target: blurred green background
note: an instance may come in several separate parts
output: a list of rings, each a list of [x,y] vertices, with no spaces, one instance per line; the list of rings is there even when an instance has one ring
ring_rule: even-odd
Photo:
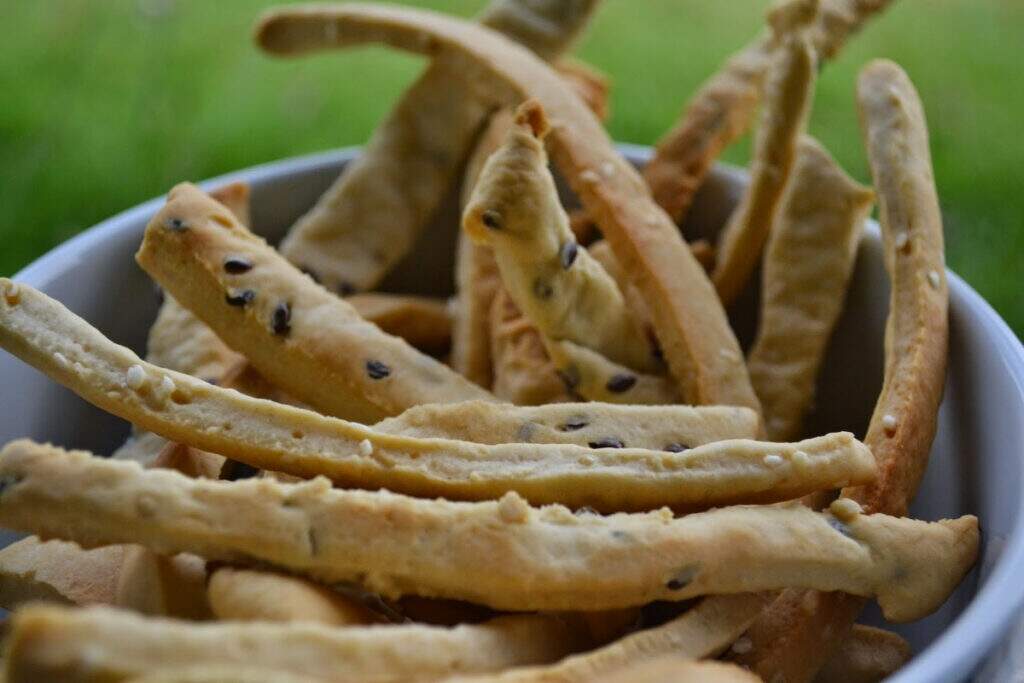
[[[0,274],[9,275],[63,240],[106,217],[163,192],[180,179],[197,180],[261,162],[365,141],[374,125],[422,65],[417,59],[374,48],[286,61],[263,57],[250,43],[250,27],[261,8],[281,3],[270,0],[22,0],[4,3],[0,60]],[[945,214],[948,262],[993,304],[1019,334],[1024,334],[1024,301],[1018,291],[1024,279],[1024,130],[1024,84],[1019,63],[1024,37],[1024,3],[1019,0],[900,0],[872,24],[821,74],[811,128],[856,178],[868,179],[853,102],[855,73],[870,57],[883,56],[901,62],[919,87],[929,116],[936,175]],[[758,33],[766,0],[607,0],[577,54],[611,75],[614,83],[610,131],[617,140],[651,144],[673,122],[691,92],[730,54]],[[412,3],[470,17],[484,0],[420,0]],[[727,160],[746,163],[748,141],[727,152]]]

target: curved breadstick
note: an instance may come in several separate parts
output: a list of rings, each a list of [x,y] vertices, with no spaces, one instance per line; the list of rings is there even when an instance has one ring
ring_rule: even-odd
[[[670,377],[635,372],[631,369],[615,363],[595,351],[567,340],[558,341],[543,339],[547,352],[569,390],[588,400],[610,403],[652,405],[667,405],[680,403],[680,396],[675,382]]]
[[[814,512],[800,505],[726,507],[673,519],[668,509],[646,514],[575,515],[561,505],[534,509],[513,492],[496,502],[460,503],[331,488],[326,478],[290,485],[267,479],[225,482],[191,479],[167,470],[144,470],[132,462],[111,461],[18,440],[0,452],[0,480],[8,482],[0,500],[0,522],[9,528],[50,536],[63,535],[88,546],[141,541],[159,553],[193,552],[211,560],[262,562],[303,573],[325,583],[356,581],[386,597],[408,594],[464,600],[503,610],[602,610],[641,605],[656,600],[681,600],[711,593],[741,593],[797,586],[877,597],[886,618],[896,621],[919,619],[941,605],[974,562],[978,543],[977,519],[971,516],[934,523],[862,513],[836,505],[832,515]]]
[[[343,294],[372,289],[409,250],[452,186],[490,107],[470,94],[461,70],[433,63],[405,93],[377,129],[357,160],[353,161],[306,215],[299,219],[280,246],[283,256],[316,274],[328,289]],[[524,43],[551,60],[566,50],[586,25],[597,4],[597,0],[548,1],[500,0],[486,9],[479,21]]]
[[[909,643],[898,634],[881,629],[855,624],[837,649],[814,679],[814,683],[874,683],[885,680],[910,660],[912,652]]]
[[[555,124],[548,138],[552,157],[612,245],[618,258],[650,303],[658,337],[669,366],[680,385],[686,403],[758,406],[737,342],[710,283],[669,217],[655,205],[637,171],[616,151],[601,124],[573,93],[566,90],[555,73],[531,54],[483,28],[426,11],[379,6],[349,5],[281,9],[264,17],[256,33],[257,42],[269,53],[291,55],[329,48],[384,41],[401,49],[433,55],[442,61],[457,64],[465,80],[479,89],[481,96],[507,106],[532,97],[537,99]]]
[[[115,598],[118,575],[124,550],[124,546],[110,546],[86,550],[73,543],[57,540],[41,541],[38,537],[29,536],[0,549],[0,607],[11,610],[24,603],[38,600],[81,605],[101,603],[112,604]]]
[[[571,443],[582,445],[604,440],[611,440],[633,447],[659,450],[687,448],[729,439],[753,439],[758,435],[758,415],[748,408],[721,406],[631,406],[591,403],[567,403],[530,407],[516,407],[488,402],[467,402],[459,404],[439,404],[420,406],[375,425],[374,429],[381,432],[419,438],[448,438],[488,444],[511,443]]]
[[[788,180],[796,154],[798,137],[805,127],[811,103],[816,70],[815,58],[807,36],[806,24],[795,22],[776,36],[780,43],[766,82],[760,125],[756,137],[750,171],[750,181],[740,202],[719,237],[715,268],[712,279],[723,303],[730,305],[742,291],[761,258],[762,250],[774,223],[778,205]],[[816,8],[817,0],[800,0],[800,4]],[[814,19],[812,14],[804,18],[808,21]]]
[[[730,58],[720,71],[707,80],[690,100],[679,120],[658,142],[653,157],[643,170],[643,175],[656,201],[677,222],[682,221],[705,177],[722,151],[748,130],[761,98],[761,84],[771,61],[773,42],[771,35],[764,35]],[[819,13],[809,35],[819,62],[833,58],[852,34],[859,30],[868,19],[888,6],[893,0],[821,0]]]
[[[145,363],[131,351],[117,345],[52,299],[29,287],[0,278],[0,344],[94,404],[162,436],[257,467],[307,477],[322,474],[343,485],[389,489],[417,495],[488,500],[513,489],[536,503],[563,502],[574,507],[589,505],[599,510],[648,509],[662,505],[692,506],[784,500],[851,481],[868,482],[875,473],[871,453],[848,434],[841,433],[793,444],[727,440],[678,453],[630,448],[586,449],[570,444],[508,444],[492,446],[437,439],[416,439],[379,433],[371,428],[282,404],[254,398]],[[781,463],[765,456],[778,454]]]
[[[136,261],[184,305],[201,318],[227,343],[247,356],[257,370],[277,387],[323,412],[361,421],[375,421],[420,403],[454,401],[488,397],[487,393],[445,366],[360,318],[353,308],[289,264],[275,250],[231,218],[220,205],[192,185],[182,184],[171,190],[167,203],[149,224]]]
[[[880,59],[863,68],[858,83],[858,100],[864,137],[879,202],[886,267],[891,277],[891,291],[885,337],[886,354],[883,386],[865,438],[879,462],[882,476],[871,486],[844,490],[845,494],[869,510],[904,515],[923,474],[934,437],[946,373],[948,334],[948,294],[944,263],[942,221],[929,152],[927,127],[920,99],[907,75],[896,64]],[[864,605],[861,599],[841,594],[819,595],[788,590],[749,635],[756,646],[750,657],[740,659],[768,680],[778,675],[793,683],[810,680],[837,646]]]
[[[813,400],[818,370],[845,299],[863,223],[873,204],[874,192],[850,178],[818,142],[806,136],[800,141],[792,178],[782,200],[775,226],[766,246],[762,271],[761,307],[756,338],[747,360],[752,382],[762,404],[768,436],[771,440],[782,441],[799,438],[803,417]]]
[[[662,368],[649,339],[627,310],[623,297],[612,277],[575,241],[559,199],[542,141],[550,128],[541,105],[531,100],[517,110],[515,123],[501,148],[489,157],[463,215],[463,228],[475,242],[491,246],[507,291],[543,335],[553,340],[568,340],[593,349],[614,361],[644,372]]]
[[[335,591],[300,577],[266,571],[228,567],[222,567],[211,573],[207,586],[208,599],[211,611],[218,620],[275,622],[279,623],[312,622],[335,626],[365,625],[379,621],[371,611]]]
[[[450,628],[410,625],[335,628],[313,623],[198,623],[143,617],[124,611],[100,607],[77,609],[35,606],[23,609],[13,616],[7,654],[8,683],[63,680],[100,683],[162,670],[169,671],[207,666],[251,667],[307,676],[336,683],[369,681],[403,683],[410,680],[433,680],[455,672],[488,672],[516,665],[554,661],[583,645],[564,621],[548,616],[506,616],[481,625],[467,625]]]

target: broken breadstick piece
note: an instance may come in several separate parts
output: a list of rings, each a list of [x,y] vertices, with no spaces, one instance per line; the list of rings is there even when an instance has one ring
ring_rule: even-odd
[[[112,604],[115,600],[117,579],[124,550],[121,545],[86,550],[73,543],[59,540],[42,541],[37,537],[31,536],[14,542],[0,550],[0,607],[10,611],[24,603],[37,600],[81,605],[96,604]]]

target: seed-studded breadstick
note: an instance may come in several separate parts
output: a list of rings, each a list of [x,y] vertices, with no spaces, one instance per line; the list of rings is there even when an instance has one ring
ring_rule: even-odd
[[[662,369],[649,338],[626,309],[625,301],[614,280],[576,241],[568,226],[568,218],[560,203],[542,142],[550,128],[541,105],[531,101],[518,108],[514,125],[501,148],[489,157],[463,215],[463,227],[473,240],[492,247],[505,286],[517,305],[548,339],[570,341],[594,349],[611,360],[642,372]]]
[[[761,683],[761,679],[741,667],[723,662],[689,660],[679,656],[666,656],[631,665],[596,679],[593,683],[670,683],[674,681],[700,681],[704,683]]]
[[[948,293],[945,275],[942,223],[931,163],[924,112],[918,96],[907,75],[894,63],[879,59],[863,69],[858,82],[858,101],[867,151],[879,203],[886,267],[892,280],[885,338],[885,364],[883,385],[865,438],[882,467],[878,482],[868,487],[846,489],[844,494],[873,513],[905,514],[926,466],[935,432],[946,372],[948,336]],[[791,683],[809,681],[839,644],[864,604],[861,599],[839,594],[829,596],[788,590],[749,634],[755,646],[749,657],[741,659],[767,680],[779,675]]]
[[[818,370],[845,299],[863,223],[873,203],[874,192],[850,178],[818,142],[806,136],[800,141],[795,167],[767,245],[762,270],[761,308],[756,339],[748,356],[748,368],[763,409],[768,436],[773,440],[784,441],[800,437],[803,416],[813,400]]]
[[[99,603],[112,604],[115,597],[117,579],[124,547],[114,546],[85,550],[75,544],[59,540],[42,541],[37,537],[31,536],[15,542],[0,550],[0,607],[11,610],[23,603],[38,600],[83,605]]]
[[[308,676],[337,683],[366,681],[404,683],[410,680],[434,680],[453,673],[489,672],[511,666],[554,661],[584,645],[564,621],[546,615],[501,617],[485,624],[446,628],[416,625],[333,628],[313,623],[195,623],[138,616],[129,612],[100,607],[76,609],[36,606],[19,611],[13,618],[7,665],[8,682],[53,680],[104,683],[154,671],[207,666],[252,667]]]
[[[0,522],[9,528],[50,536],[63,535],[86,546],[140,541],[159,553],[192,552],[211,560],[263,562],[307,575],[325,583],[354,581],[386,597],[408,594],[464,600],[503,610],[602,610],[641,605],[656,600],[681,600],[706,594],[751,592],[793,586],[876,596],[888,620],[920,619],[942,603],[974,562],[978,545],[977,519],[970,516],[934,523],[862,513],[835,505],[831,514],[820,514],[800,505],[726,507],[673,519],[668,509],[644,514],[576,515],[560,505],[532,508],[514,492],[497,501],[462,503],[412,498],[389,493],[332,489],[325,478],[294,485],[267,479],[220,482],[187,478],[173,471],[141,469],[136,463],[106,460],[18,440],[0,453],[0,478],[8,483],[0,499]]]
[[[771,62],[773,39],[769,33],[758,38],[728,60],[721,70],[708,79],[690,100],[679,121],[658,143],[651,161],[644,167],[644,177],[656,201],[677,222],[683,220],[698,189],[721,152],[748,130],[762,96],[761,84]],[[821,0],[818,15],[811,29],[810,38],[819,62],[833,58],[852,34],[859,30],[868,19],[888,6],[893,0]],[[792,0],[799,4],[805,0]]]
[[[209,604],[214,616],[219,620],[276,622],[280,623],[313,622],[336,626],[369,624],[381,621],[371,611],[333,590],[302,578],[274,572],[230,567],[222,567],[211,573],[207,587]]]
[[[167,556],[156,553],[144,546],[127,546],[124,552],[114,604],[139,613],[157,616],[167,616],[195,620],[209,619],[211,612],[206,591],[207,572],[205,559],[188,554]]]
[[[315,273],[330,290],[344,294],[371,289],[409,250],[452,186],[478,132],[492,107],[471,95],[459,69],[433,63],[405,93],[377,129],[357,160],[351,163],[311,210],[293,226],[280,249],[290,261]],[[480,17],[480,22],[517,40],[547,59],[553,59],[569,48],[575,37],[585,28],[598,0],[540,0],[499,0],[491,4]]]
[[[181,184],[169,193],[168,202],[149,224],[136,260],[185,306],[205,321],[225,342],[246,355],[259,372],[278,387],[323,412],[361,421],[375,421],[421,403],[454,401],[488,397],[486,392],[440,363],[359,317],[353,308],[286,262],[277,252],[230,217],[221,206],[192,185]]]
[[[467,402],[459,404],[427,405],[410,409],[401,415],[374,425],[377,431],[419,438],[447,438],[483,443],[570,443],[585,445],[598,441],[608,440],[631,446],[659,450],[678,450],[729,439],[752,439],[757,436],[759,425],[757,413],[747,408],[724,406],[630,406],[593,403],[567,403],[530,407],[516,407],[488,402]]]
[[[807,34],[807,23],[813,20],[818,0],[800,0],[810,11],[788,25],[773,14],[773,30],[779,43],[765,86],[765,96],[750,169],[750,182],[741,200],[719,237],[715,269],[712,278],[721,300],[728,306],[742,292],[761,257],[763,247],[772,229],[780,200],[788,180],[796,154],[798,137],[805,127],[811,103],[816,70],[816,59]]]
[[[571,391],[588,400],[610,403],[653,405],[667,405],[680,403],[680,396],[675,382],[667,376],[635,372],[631,369],[613,362],[595,351],[567,340],[556,341],[543,338],[547,352],[566,385]]]
[[[847,433],[839,433],[794,444],[779,444],[741,440],[719,442],[677,453],[630,448],[593,450],[569,444],[519,444],[485,445],[441,439],[417,439],[379,433],[371,428],[287,405],[251,397],[145,363],[130,350],[117,345],[55,301],[32,288],[0,278],[0,344],[95,405],[169,439],[229,457],[255,467],[306,477],[322,474],[343,485],[395,490],[416,495],[489,500],[513,489],[536,503],[558,502],[608,511],[675,505],[680,507],[783,500],[850,482],[867,482],[875,475],[871,453]]]
[[[266,15],[257,30],[256,41],[271,54],[292,55],[323,49],[382,41],[401,49],[428,54],[443,62],[457,64],[464,79],[475,87],[478,95],[506,106],[535,97],[556,124],[547,138],[552,157],[612,245],[624,268],[649,300],[661,348],[687,403],[758,406],[738,345],[710,282],[667,215],[654,203],[637,171],[616,151],[599,121],[561,82],[555,73],[530,53],[491,32],[471,24],[421,10],[350,4],[301,10],[285,9]]]
[[[814,683],[876,683],[884,680],[901,668],[911,657],[910,645],[905,639],[895,633],[881,629],[855,624],[838,648],[814,679]]]

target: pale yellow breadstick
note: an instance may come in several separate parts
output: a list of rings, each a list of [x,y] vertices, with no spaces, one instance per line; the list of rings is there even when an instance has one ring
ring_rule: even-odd
[[[448,350],[452,333],[452,319],[445,300],[419,296],[369,292],[350,296],[345,299],[362,318],[376,325],[386,333],[403,339],[417,349],[434,354],[441,354]]]
[[[587,400],[632,405],[669,405],[681,402],[677,385],[670,377],[658,374],[638,373],[629,368],[613,362],[596,351],[567,340],[553,340],[542,337],[549,356],[560,374],[567,388]]]
[[[118,575],[124,550],[121,545],[85,550],[73,543],[59,540],[42,541],[37,537],[31,536],[10,544],[0,551],[0,607],[10,610],[26,602],[37,600],[83,605],[94,604],[112,604],[115,598]]]

